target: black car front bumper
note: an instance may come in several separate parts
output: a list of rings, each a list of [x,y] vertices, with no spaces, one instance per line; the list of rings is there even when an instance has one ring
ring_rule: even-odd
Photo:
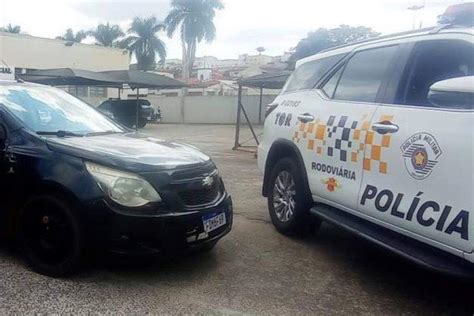
[[[170,212],[159,215],[147,216],[135,216],[123,214],[114,211],[104,202],[100,208],[107,213],[98,224],[94,225],[91,242],[95,245],[117,254],[140,255],[175,253],[202,247],[216,242],[231,231],[233,220],[233,211],[232,200],[230,196],[226,196],[219,204],[214,207],[186,212]],[[217,215],[221,213],[225,213],[226,224],[206,234],[203,226],[203,217],[207,217],[213,214]]]

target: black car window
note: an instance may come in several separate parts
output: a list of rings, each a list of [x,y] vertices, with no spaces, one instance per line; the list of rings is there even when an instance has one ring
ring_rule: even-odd
[[[385,47],[367,50],[356,53],[348,62],[344,70],[334,95],[334,99],[367,102],[375,102],[378,92],[390,66],[396,54],[398,46],[389,46]]]
[[[432,106],[428,99],[429,89],[436,82],[452,78],[474,75],[474,48],[473,44],[458,40],[433,40],[417,43],[414,49],[398,90],[397,97],[395,103],[398,104],[418,106]]]
[[[99,105],[99,109],[106,110],[111,110],[111,104],[107,101]]]
[[[343,58],[345,54],[340,54],[332,56],[305,63],[296,69],[289,79],[287,83],[283,89],[283,92],[290,92],[299,90],[312,89],[318,82],[337,62]]]
[[[35,132],[52,133],[60,131],[65,131],[76,134],[98,133],[105,132],[123,132],[124,130],[98,111],[93,108],[79,99],[62,90],[50,87],[42,86],[18,84],[19,85],[0,85],[0,105],[4,105],[9,112],[24,125],[23,126]]]

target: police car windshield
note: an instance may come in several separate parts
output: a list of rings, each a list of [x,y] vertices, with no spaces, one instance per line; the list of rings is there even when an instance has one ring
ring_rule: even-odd
[[[98,134],[106,132],[125,132],[122,128],[88,105],[84,102],[61,90],[56,88],[41,86],[11,85],[0,86],[0,104],[2,104],[29,129],[33,131],[45,134],[49,133],[53,134],[58,131],[66,131],[72,134]]]

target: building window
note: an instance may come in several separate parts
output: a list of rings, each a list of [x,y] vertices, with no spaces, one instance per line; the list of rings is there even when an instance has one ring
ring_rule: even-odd
[[[188,96],[202,96],[203,94],[203,92],[197,91],[190,91],[192,92],[188,92]]]
[[[162,94],[166,97],[176,97],[180,96],[178,94],[178,92],[167,92]]]
[[[88,97],[88,87],[86,86],[68,86],[68,92],[73,95],[79,97]]]
[[[107,88],[103,87],[102,87],[93,86],[89,88],[89,96],[92,97],[101,97],[106,98],[107,96]]]

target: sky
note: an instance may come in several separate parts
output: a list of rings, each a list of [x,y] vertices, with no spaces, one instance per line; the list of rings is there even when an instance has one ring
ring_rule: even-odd
[[[437,16],[443,13],[447,6],[466,1],[448,0],[417,1],[401,0],[238,0],[223,0],[226,9],[218,12],[216,17],[217,39],[212,43],[203,43],[198,46],[197,56],[211,55],[222,59],[229,58],[237,58],[239,54],[256,54],[256,48],[262,46],[266,48],[266,55],[280,55],[296,46],[299,40],[305,37],[307,33],[321,27],[332,28],[342,24],[372,27],[375,31],[386,34],[413,29],[414,14],[406,8],[415,5],[426,5],[416,14],[416,27],[436,25]],[[22,26],[22,31],[34,36],[53,38],[64,33],[67,28],[73,28],[74,32],[81,29],[90,30],[100,23],[110,22],[119,25],[126,31],[135,16],[148,17],[152,15],[163,21],[170,8],[170,0],[131,0],[127,1],[95,0],[0,0],[0,27],[9,23]],[[168,58],[181,58],[181,43],[178,37],[169,39],[164,32],[159,37],[167,44]],[[91,38],[85,42],[94,42]]]

